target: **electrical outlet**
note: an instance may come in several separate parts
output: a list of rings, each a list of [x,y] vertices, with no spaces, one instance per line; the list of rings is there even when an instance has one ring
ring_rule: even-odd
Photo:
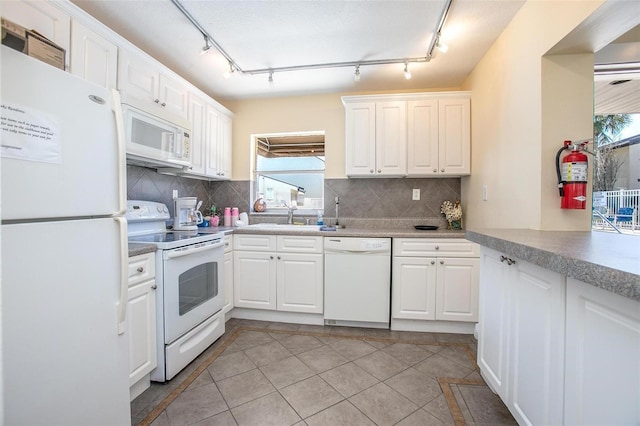
[[[420,200],[420,189],[413,189],[412,198],[412,200]]]
[[[487,185],[483,185],[482,188],[482,199],[483,201],[487,201],[488,200],[487,189]]]

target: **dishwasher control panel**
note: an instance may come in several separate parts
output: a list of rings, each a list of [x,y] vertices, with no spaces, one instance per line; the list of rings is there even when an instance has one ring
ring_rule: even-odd
[[[325,237],[324,246],[325,253],[335,252],[354,253],[369,253],[373,252],[378,253],[387,253],[391,251],[391,238],[369,238],[347,237]]]

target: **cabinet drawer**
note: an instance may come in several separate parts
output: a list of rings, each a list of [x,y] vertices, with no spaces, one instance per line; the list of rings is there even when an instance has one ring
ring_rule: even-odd
[[[261,235],[243,234],[233,236],[233,250],[258,251],[276,251],[276,235]]]
[[[323,249],[323,237],[303,236],[279,235],[277,238],[277,251],[280,252],[307,253],[322,253]]]
[[[393,238],[393,252],[394,256],[440,256],[463,257],[479,257],[479,247],[477,244],[464,239],[434,239],[412,238]]]
[[[231,235],[225,235],[224,240],[224,253],[228,253],[233,251],[233,236]]]
[[[129,257],[128,268],[128,282],[129,286],[155,277],[155,252],[137,256]]]

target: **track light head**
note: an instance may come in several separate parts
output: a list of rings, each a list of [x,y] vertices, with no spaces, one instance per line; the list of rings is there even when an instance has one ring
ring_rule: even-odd
[[[271,86],[272,88],[274,84],[273,75],[273,71],[269,71],[269,75],[268,80],[270,88]]]
[[[202,55],[206,54],[210,51],[211,47],[211,46],[207,37],[206,36],[204,37],[205,43],[200,53]]]
[[[227,71],[225,71],[223,75],[225,79],[229,79],[235,72],[236,71],[232,63],[230,61],[229,63],[229,67]]]
[[[448,50],[449,49],[447,45],[441,41],[441,35],[442,34],[438,33],[437,40],[435,45],[438,50],[443,53],[446,53]]]
[[[355,70],[354,77],[354,81],[360,81],[360,69],[359,71],[360,65],[356,65]]]
[[[405,79],[409,80],[412,77],[410,71],[408,69],[408,62],[405,62],[404,73]]]

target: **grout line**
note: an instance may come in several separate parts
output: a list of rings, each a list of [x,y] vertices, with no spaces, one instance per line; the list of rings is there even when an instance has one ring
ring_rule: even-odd
[[[391,344],[396,343],[419,345],[461,347],[469,357],[477,368],[476,360],[467,343],[433,342],[405,341],[398,338],[389,338],[369,336],[359,336],[337,335],[317,332],[290,330],[269,329],[265,327],[237,326],[231,335],[181,383],[166,397],[140,422],[138,426],[149,426],[195,379],[213,363],[242,332],[248,331],[283,334],[302,335],[316,337],[331,337],[341,339],[382,342]],[[465,425],[464,419],[449,384],[460,384],[483,385],[483,382],[465,379],[443,378],[436,378],[440,385],[451,413],[457,425]],[[348,401],[347,397],[342,401]],[[276,387],[276,392],[280,391]]]

